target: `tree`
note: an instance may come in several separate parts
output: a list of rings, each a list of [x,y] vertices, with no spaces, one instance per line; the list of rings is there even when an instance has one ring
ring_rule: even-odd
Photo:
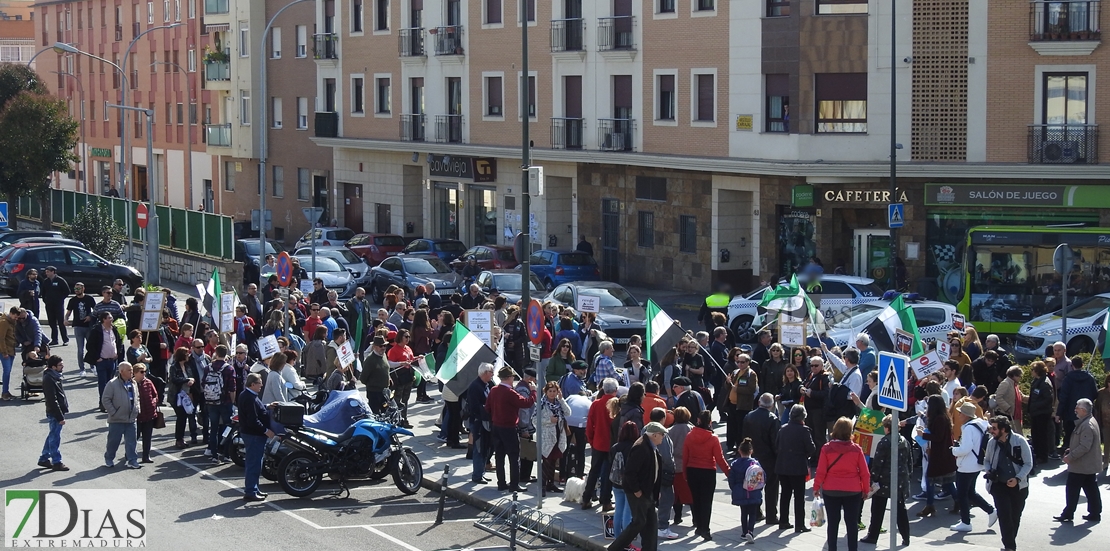
[[[104,258],[111,261],[118,260],[123,250],[126,239],[126,232],[114,219],[107,205],[98,201],[94,201],[86,205],[85,209],[77,214],[71,224],[64,225],[61,231],[66,238],[74,239],[83,243],[87,249]]]

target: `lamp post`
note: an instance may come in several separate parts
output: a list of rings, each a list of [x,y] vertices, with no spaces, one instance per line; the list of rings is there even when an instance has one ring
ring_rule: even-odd
[[[259,52],[260,79],[261,97],[258,102],[259,140],[259,170],[258,174],[260,187],[259,238],[259,286],[263,287],[266,283],[261,268],[261,264],[266,252],[266,186],[267,139],[268,133],[266,112],[269,103],[267,82],[266,61],[267,57],[266,50],[267,39],[274,21],[285,11],[295,5],[313,0],[294,0],[278,10],[268,21],[262,34]],[[313,277],[315,277],[316,268],[314,263],[313,268]]]
[[[159,232],[158,219],[154,198],[155,180],[157,172],[153,170],[153,141],[152,130],[154,111],[150,109],[120,105],[108,105],[123,111],[136,111],[147,116],[147,154],[148,176],[147,180],[149,204],[147,232],[147,259],[146,282],[155,285],[160,285],[158,237]]]
[[[87,153],[88,144],[86,139],[84,101],[83,87],[80,79],[75,75],[66,71],[51,71],[56,74],[73,78],[77,84],[79,93],[80,109],[80,120],[79,120],[81,139],[81,156],[82,172],[84,176],[85,190],[87,194],[89,190],[88,178]],[[79,183],[77,188],[80,189]]]
[[[897,66],[896,44],[897,30],[896,5],[899,0],[891,0],[891,50],[890,103],[890,196],[892,202],[897,201],[896,184],[897,150],[901,148],[896,136],[897,126],[896,114]],[[890,549],[895,549],[896,537],[898,530],[897,516],[898,506],[894,494],[899,488],[898,472],[899,458],[898,459],[900,438],[895,428],[899,422],[899,410],[892,408],[891,439],[891,492],[889,508],[889,524],[888,528]],[[895,289],[898,283],[897,266],[899,249],[896,228],[890,228],[890,273]]]
[[[186,208],[191,209],[193,188],[192,173],[192,118],[190,113],[186,127],[186,144],[187,148],[186,157],[186,170],[185,175],[186,181],[187,201]],[[172,66],[185,75],[187,100],[190,109],[192,109],[193,100],[192,89],[188,72],[176,62],[155,61],[150,66],[161,65]]]

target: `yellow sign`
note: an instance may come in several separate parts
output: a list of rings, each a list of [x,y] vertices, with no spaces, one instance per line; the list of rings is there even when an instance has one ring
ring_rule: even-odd
[[[752,131],[754,124],[754,119],[753,115],[737,115],[736,120],[736,131]]]
[[[235,162],[235,168],[236,172],[242,172],[242,163],[240,162]]]

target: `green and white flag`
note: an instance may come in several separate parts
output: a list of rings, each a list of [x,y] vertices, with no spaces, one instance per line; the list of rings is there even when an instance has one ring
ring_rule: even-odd
[[[646,360],[660,362],[665,354],[677,344],[686,334],[681,327],[675,324],[674,320],[661,309],[653,300],[649,298],[646,308],[647,321],[646,342]]]
[[[498,360],[496,353],[486,345],[483,341],[473,334],[460,322],[456,321],[447,353],[442,365],[438,367],[436,376],[442,382],[453,392],[460,396],[465,393],[469,385],[478,376],[478,368],[481,363],[494,363]]]
[[[898,295],[864,331],[872,338],[878,350],[889,351],[894,351],[898,331],[900,330],[912,336],[910,358],[916,358],[924,353],[920,335],[912,309],[904,301],[902,295]]]
[[[774,288],[764,294],[759,306],[767,310],[768,316],[768,321],[774,321],[780,314],[785,315],[793,321],[801,321],[808,318],[814,324],[824,324],[823,319],[815,306],[806,293],[798,283],[796,275],[792,275],[789,283]]]

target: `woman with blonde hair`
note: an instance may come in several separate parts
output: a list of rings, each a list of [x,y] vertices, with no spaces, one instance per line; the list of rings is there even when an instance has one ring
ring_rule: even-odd
[[[973,362],[981,356],[983,351],[983,347],[976,329],[972,326],[968,325],[965,330],[964,336],[962,342],[964,351],[970,359]]]

